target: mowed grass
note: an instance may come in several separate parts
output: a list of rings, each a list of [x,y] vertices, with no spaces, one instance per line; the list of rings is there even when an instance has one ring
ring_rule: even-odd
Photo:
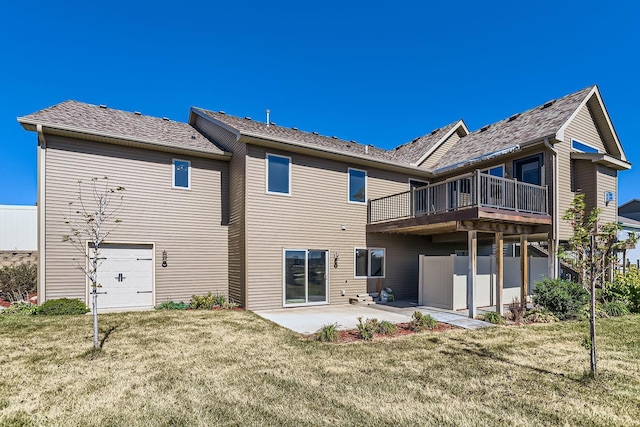
[[[360,426],[395,425],[523,426],[542,425],[640,425],[640,315],[598,321],[600,377],[596,382],[587,380],[588,353],[580,344],[589,331],[586,322],[524,327],[491,328],[474,332],[457,330],[350,344],[328,344],[311,341],[245,311],[165,311],[100,315],[101,331],[109,331],[101,353],[91,356],[91,317],[0,317],[0,425],[123,426],[216,425],[351,425]]]

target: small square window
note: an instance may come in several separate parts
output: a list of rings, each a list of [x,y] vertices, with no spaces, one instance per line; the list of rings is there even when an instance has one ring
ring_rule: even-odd
[[[191,171],[190,161],[174,159],[173,162],[173,188],[180,188],[189,189],[190,185]]]
[[[348,201],[352,203],[366,203],[366,181],[367,175],[366,171],[362,170],[355,169],[349,168],[348,171],[349,178],[348,187]]]
[[[267,193],[290,195],[291,191],[291,181],[290,177],[291,171],[291,159],[287,157],[270,154],[267,154],[267,166],[266,171]]]

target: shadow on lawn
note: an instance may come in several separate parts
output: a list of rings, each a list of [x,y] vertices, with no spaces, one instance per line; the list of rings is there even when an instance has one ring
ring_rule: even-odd
[[[584,383],[584,377],[574,378],[563,373],[559,373],[535,366],[515,362],[506,358],[497,352],[490,349],[486,346],[479,343],[470,343],[460,339],[454,338],[453,340],[459,343],[462,347],[459,352],[448,350],[441,351],[444,355],[452,357],[459,356],[461,352],[473,356],[497,361],[517,367],[528,369],[538,373],[559,376],[580,383]]]

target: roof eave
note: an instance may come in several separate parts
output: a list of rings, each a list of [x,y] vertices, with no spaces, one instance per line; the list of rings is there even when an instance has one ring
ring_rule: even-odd
[[[432,147],[415,162],[411,163],[412,166],[418,166],[424,162],[434,152],[455,132],[461,127],[465,131],[467,135],[470,133],[466,125],[461,118],[453,127]]]
[[[42,126],[43,132],[50,134],[88,140],[98,142],[108,143],[116,145],[128,146],[178,154],[182,154],[225,161],[229,161],[233,153],[223,151],[216,153],[184,147],[178,147],[172,146],[156,141],[132,138],[104,133],[97,133],[86,130],[46,123],[39,123],[34,121],[30,121],[24,117],[19,117],[18,121],[26,131],[36,131],[38,124]]]
[[[570,155],[571,159],[580,160],[587,160],[592,162],[598,164],[605,166],[609,168],[621,171],[631,169],[631,165],[629,162],[618,159],[608,154],[600,153],[586,153],[572,152]]]
[[[323,153],[332,158],[348,159],[353,162],[380,167],[384,169],[390,169],[405,172],[410,172],[416,175],[430,177],[433,175],[431,171],[421,168],[386,160],[373,158],[360,155],[354,153],[352,154],[337,150],[333,150],[326,147],[320,147],[284,138],[267,138],[263,135],[245,131],[241,131],[241,136],[249,139],[252,144],[271,147],[281,145],[289,147],[294,147],[315,155]]]

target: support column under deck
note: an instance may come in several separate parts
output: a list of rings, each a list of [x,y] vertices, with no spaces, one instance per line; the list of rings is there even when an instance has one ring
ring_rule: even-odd
[[[521,291],[520,300],[521,304],[526,303],[526,299],[528,294],[528,284],[529,270],[528,247],[528,237],[525,233],[520,236],[520,253],[521,275]]]
[[[503,249],[504,244],[503,237],[503,232],[499,232],[495,234],[495,245],[496,251],[495,256],[496,262],[495,266],[496,280],[496,312],[502,315],[504,314],[503,305],[504,305],[503,296],[503,275],[504,265],[503,256],[504,258]]]
[[[475,318],[476,314],[476,287],[477,265],[477,230],[468,231],[468,251],[469,255],[468,259],[467,286],[467,303],[469,318]]]
[[[558,266],[557,249],[555,244],[555,240],[549,237],[548,244],[548,278],[554,279],[558,278]]]

